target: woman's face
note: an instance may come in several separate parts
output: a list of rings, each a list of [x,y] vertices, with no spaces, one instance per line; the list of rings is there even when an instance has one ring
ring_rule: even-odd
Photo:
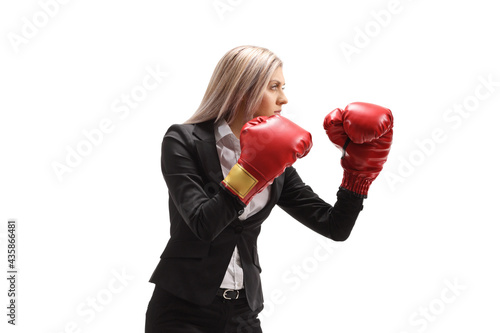
[[[282,68],[278,67],[271,77],[270,81],[265,89],[262,101],[254,115],[254,117],[263,116],[271,116],[276,114],[280,114],[282,105],[287,103],[288,101],[284,93],[285,80],[283,75]]]

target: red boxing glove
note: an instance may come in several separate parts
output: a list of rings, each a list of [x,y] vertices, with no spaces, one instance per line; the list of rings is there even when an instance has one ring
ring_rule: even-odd
[[[365,198],[372,182],[376,179],[388,157],[392,142],[393,130],[393,116],[389,109],[373,104],[357,102],[346,106],[345,110],[337,108],[325,117],[324,127],[330,139],[343,153],[341,164],[344,170],[344,174],[341,187],[358,194]]]
[[[289,120],[279,115],[275,115],[268,117],[261,116],[251,120],[244,125],[241,131],[240,138],[241,154],[239,159],[222,182],[227,189],[239,197],[241,201],[247,205],[254,196],[273,182],[275,178],[282,174],[286,167],[291,166],[297,159],[306,156],[312,146],[312,139],[311,134]]]

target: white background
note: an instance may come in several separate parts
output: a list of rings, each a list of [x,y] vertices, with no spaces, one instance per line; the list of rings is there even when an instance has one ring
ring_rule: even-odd
[[[0,89],[1,195],[1,266],[6,274],[6,226],[8,218],[18,219],[18,326],[7,325],[7,280],[1,280],[2,331],[55,333],[68,332],[143,332],[146,307],[154,286],[148,282],[169,237],[167,189],[160,171],[160,149],[163,135],[171,124],[184,122],[198,107],[217,61],[232,47],[247,44],[268,47],[283,60],[289,103],[282,113],[312,133],[314,146],[309,155],[295,164],[304,181],[332,205],[341,180],[340,153],[329,141],[321,125],[327,112],[357,100],[388,106],[395,116],[394,144],[384,169],[373,185],[350,238],[341,244],[323,240],[277,208],[263,226],[259,244],[266,307],[261,316],[264,332],[497,332],[500,295],[498,261],[498,153],[496,133],[499,125],[500,83],[498,32],[500,28],[497,11],[491,1],[308,1],[220,0],[228,7],[216,9],[214,1],[61,1],[3,1],[0,8],[1,36]],[[66,164],[67,152],[88,140],[82,132],[95,130],[105,118],[114,125],[79,163],[59,179],[53,167],[54,163]],[[137,91],[148,73],[146,67],[169,73],[127,115],[115,112],[122,95]],[[340,46],[350,44],[357,52],[346,56]],[[433,133],[439,132],[440,141],[431,143]],[[454,106],[465,110],[460,116]]]

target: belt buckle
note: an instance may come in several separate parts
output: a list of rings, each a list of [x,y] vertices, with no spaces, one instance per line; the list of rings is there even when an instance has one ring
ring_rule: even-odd
[[[238,299],[239,297],[239,290],[227,289],[225,291],[224,289],[223,295],[222,295],[224,299],[229,300],[233,299],[231,298],[227,297],[226,293],[232,291],[236,291],[236,297],[234,299]]]

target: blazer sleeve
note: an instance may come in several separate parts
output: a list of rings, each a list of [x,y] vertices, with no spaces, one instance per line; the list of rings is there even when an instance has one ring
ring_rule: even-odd
[[[337,200],[334,207],[320,198],[311,188],[302,181],[294,167],[288,167],[285,171],[285,180],[283,189],[281,195],[277,204],[286,212],[304,225],[326,237],[330,238],[336,241],[344,241],[349,237],[359,213],[363,208],[363,198],[357,197],[346,189],[340,188],[337,193]]]
[[[198,157],[195,143],[191,133],[182,125],[172,125],[168,130],[163,139],[161,158],[161,169],[169,191],[169,195],[180,215],[194,234],[203,241],[213,241],[220,233],[225,228],[241,214],[246,205],[219,184],[209,183]],[[220,189],[214,196],[206,194],[215,187]]]

